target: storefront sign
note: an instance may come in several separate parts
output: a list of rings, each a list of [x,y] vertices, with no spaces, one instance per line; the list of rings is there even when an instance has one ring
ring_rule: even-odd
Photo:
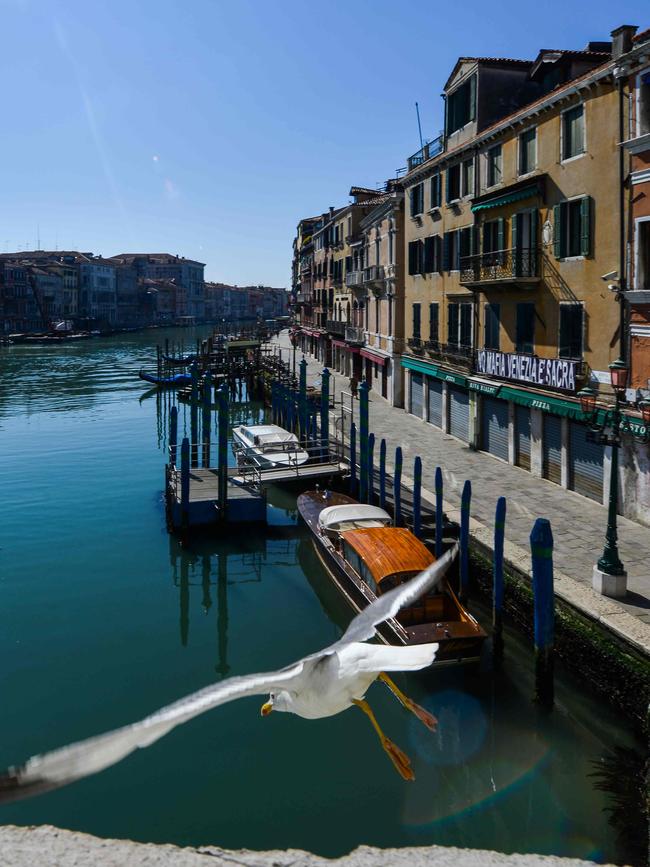
[[[470,388],[468,389],[492,396],[497,395],[501,387],[500,385],[493,385],[472,380],[469,380],[468,384]]]
[[[478,373],[519,382],[527,383],[542,387],[554,388],[573,392],[576,388],[576,375],[579,362],[552,358],[540,358],[532,356],[501,352],[484,349],[478,352],[477,359],[477,369]]]

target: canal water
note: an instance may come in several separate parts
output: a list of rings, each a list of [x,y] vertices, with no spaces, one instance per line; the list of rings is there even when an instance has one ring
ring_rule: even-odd
[[[167,401],[147,392],[136,371],[152,364],[156,343],[167,336],[191,349],[196,333],[155,331],[51,347],[0,347],[0,474],[3,490],[0,527],[0,767],[140,718],[159,707],[223,677],[280,667],[335,640],[346,621],[295,511],[295,494],[273,489],[269,497],[269,528],[205,538],[184,551],[166,532],[162,492]],[[595,769],[618,747],[635,745],[623,722],[568,678],[559,677],[557,710],[547,715],[532,705],[531,651],[524,640],[509,633],[503,673],[450,671],[397,678],[401,685],[439,718],[438,732],[431,734],[377,683],[367,695],[386,733],[411,755],[417,779],[409,785],[396,775],[363,714],[354,709],[329,720],[308,722],[284,713],[260,717],[262,699],[248,698],[207,713],[107,771],[55,792],[0,809],[1,823],[50,824],[110,837],[193,845],[212,843],[234,848],[303,848],[332,857],[362,844],[393,846],[436,844],[561,855],[620,862],[627,858],[607,820],[608,796],[596,787]]]

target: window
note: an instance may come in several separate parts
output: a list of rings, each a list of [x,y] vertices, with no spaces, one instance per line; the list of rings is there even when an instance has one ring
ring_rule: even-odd
[[[489,254],[503,251],[505,248],[505,221],[502,217],[497,219],[487,222],[482,225],[482,248],[483,254]]]
[[[447,96],[446,105],[446,132],[448,136],[476,118],[476,74],[473,74],[467,81]]]
[[[447,169],[446,202],[449,203],[460,199],[461,193],[461,165],[459,163]]]
[[[459,238],[460,232],[457,230],[444,233],[443,239],[442,271],[456,271],[460,269],[460,247]]]
[[[429,341],[437,343],[439,338],[439,303],[429,303]]]
[[[519,174],[524,175],[533,171],[536,167],[536,128],[532,128],[522,133],[519,137]]]
[[[639,74],[637,86],[638,87],[637,104],[637,135],[642,136],[650,133],[650,70],[647,69]]]
[[[636,251],[635,274],[635,289],[650,289],[650,220],[646,219],[636,219],[635,226],[635,247]]]
[[[500,304],[485,304],[485,338],[484,343],[486,349],[499,350],[500,342],[499,343],[500,320]]]
[[[430,188],[431,203],[430,207],[433,208],[440,207],[441,203],[442,187],[440,170],[437,170],[431,178],[431,190]]]
[[[447,311],[448,316],[447,337],[447,342],[450,346],[454,346],[466,348],[471,348],[472,342],[472,310],[473,308],[471,303],[460,303],[454,302],[448,304]]]
[[[554,206],[554,254],[557,259],[579,256],[590,256],[592,251],[591,238],[591,198],[587,196],[578,199],[562,202]]]
[[[459,230],[459,255],[461,262],[461,267],[463,258],[471,256],[473,253],[473,246],[474,227],[466,227]]]
[[[585,153],[584,118],[584,105],[579,105],[564,112],[562,116],[562,159],[566,160]]]
[[[502,145],[497,145],[487,150],[487,186],[491,187],[501,182],[502,178]]]
[[[451,346],[457,346],[459,338],[459,303],[449,303],[447,309],[448,318],[447,329],[447,344]]]
[[[408,243],[408,271],[409,275],[414,275],[423,273],[423,245],[420,240],[416,240]]]
[[[525,303],[518,303],[516,307],[516,343],[515,348],[516,352],[532,354],[534,349],[535,304],[527,302]]]
[[[463,161],[462,166],[462,195],[465,197],[472,197],[474,194],[474,158]]]
[[[415,303],[412,305],[413,327],[413,338],[417,339],[421,339],[421,303]]]
[[[583,320],[584,312],[582,304],[576,303],[560,303],[559,345],[559,357],[566,358],[581,359],[583,347]]]
[[[424,209],[423,195],[424,191],[424,185],[421,183],[411,188],[410,193],[410,213],[411,217],[415,217],[421,215]]]

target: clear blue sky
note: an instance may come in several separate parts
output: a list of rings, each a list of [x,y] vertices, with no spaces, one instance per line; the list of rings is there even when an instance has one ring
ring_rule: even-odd
[[[438,2],[434,0],[329,0],[322,2],[287,0],[113,0],[109,4],[76,0],[0,0],[2,95],[0,194],[1,212],[0,251],[34,248],[39,230],[41,247],[88,250],[105,255],[128,251],[166,251],[205,261],[207,278],[242,284],[288,285],[292,239],[297,219],[346,202],[351,184],[374,186],[391,175],[419,145],[414,103],[419,101],[424,137],[434,137],[441,127],[441,87],[460,54],[533,58],[540,48],[583,48],[588,40],[607,39],[611,30],[622,23],[650,26],[650,5],[647,0],[616,4],[601,2]]]

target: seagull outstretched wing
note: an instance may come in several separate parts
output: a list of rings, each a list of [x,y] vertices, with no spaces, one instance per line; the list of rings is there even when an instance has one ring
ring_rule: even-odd
[[[210,709],[242,697],[268,693],[276,689],[290,689],[298,686],[305,671],[308,660],[321,657],[319,653],[278,671],[235,677],[207,687],[164,707],[140,721],[98,736],[92,737],[44,754],[32,757],[24,764],[0,774],[0,804],[54,789],[104,769],[124,758],[139,747],[147,747],[177,726]]]
[[[376,626],[396,615],[400,609],[415,601],[443,578],[458,552],[459,546],[456,542],[443,556],[414,578],[379,596],[351,621],[346,631],[339,641],[329,647],[328,651],[333,652],[341,645],[368,640],[376,634]]]

